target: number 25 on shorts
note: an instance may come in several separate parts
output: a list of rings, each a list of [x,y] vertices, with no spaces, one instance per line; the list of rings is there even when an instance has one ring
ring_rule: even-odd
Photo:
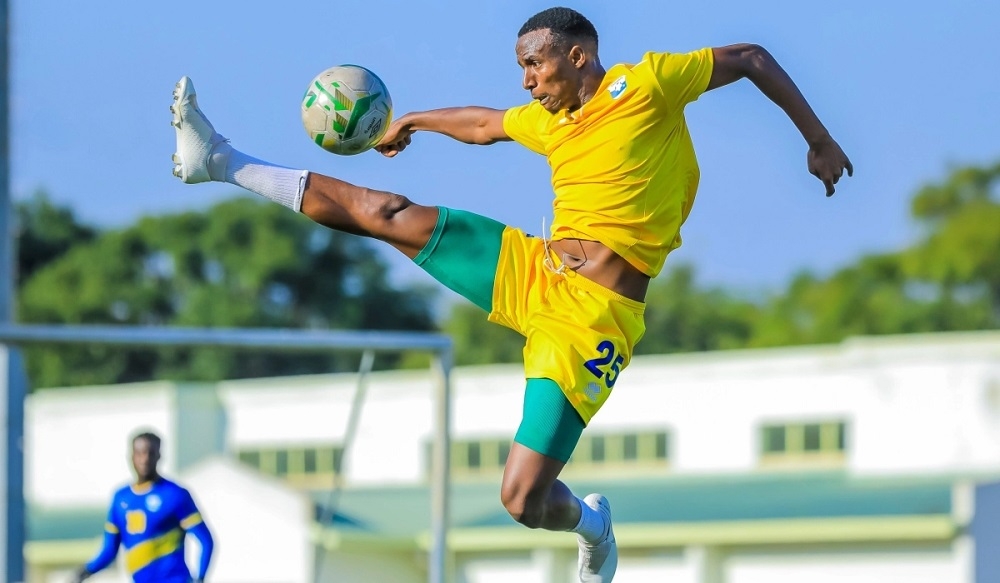
[[[615,344],[608,340],[604,340],[595,348],[602,356],[585,361],[584,365],[593,375],[599,379],[604,379],[605,386],[609,389],[613,387],[620,373],[624,358],[621,354],[616,354]]]

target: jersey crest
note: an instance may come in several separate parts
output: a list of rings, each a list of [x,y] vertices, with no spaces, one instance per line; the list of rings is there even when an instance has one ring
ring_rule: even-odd
[[[622,75],[615,80],[608,88],[609,93],[612,99],[617,99],[627,88],[626,76]]]

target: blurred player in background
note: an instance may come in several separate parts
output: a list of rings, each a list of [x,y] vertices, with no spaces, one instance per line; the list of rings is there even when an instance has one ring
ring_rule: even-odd
[[[228,181],[282,204],[329,228],[387,241],[438,280],[489,313],[489,319],[525,335],[524,363],[527,382],[522,420],[506,463],[500,500],[514,519],[528,527],[578,534],[580,579],[585,583],[610,583],[619,560],[608,501],[597,493],[580,500],[558,478],[587,424],[604,403],[644,333],[644,299],[650,279],[659,273],[669,252],[681,245],[680,228],[692,208],[700,175],[683,108],[704,93],[746,77],[787,114],[807,142],[807,170],[822,181],[828,197],[845,171],[851,175],[853,166],[786,73],[766,50],[752,43],[704,49],[684,54],[649,52],[637,64],[617,64],[605,70],[598,57],[598,34],[591,22],[573,9],[552,7],[530,18],[519,31],[515,51],[532,102],[505,110],[468,106],[407,114],[393,122],[377,149],[391,158],[408,146],[415,131],[437,132],[466,143],[484,145],[513,140],[546,157],[552,171],[555,218],[550,232],[537,237],[466,211],[416,204],[401,195],[358,187],[318,173],[280,167],[236,151],[214,128],[198,107],[193,86],[186,76],[177,84],[171,109],[177,136],[174,173],[185,182]]]
[[[160,438],[152,433],[140,433],[132,439],[131,461],[136,477],[136,483],[120,488],[113,497],[106,522],[102,549],[94,559],[79,569],[74,580],[78,583],[112,564],[121,544],[125,549],[125,564],[135,583],[192,583],[192,576],[185,562],[184,545],[186,533],[193,535],[202,546],[196,582],[203,581],[208,570],[213,548],[212,536],[188,491],[158,474],[157,467],[160,457]]]

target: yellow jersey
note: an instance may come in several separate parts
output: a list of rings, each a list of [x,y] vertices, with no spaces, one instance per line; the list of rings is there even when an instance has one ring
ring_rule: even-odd
[[[533,151],[546,156],[552,172],[552,184],[555,194],[552,239],[576,238],[600,241],[651,278],[659,274],[668,253],[681,245],[680,229],[693,204],[700,176],[692,141],[683,114],[684,106],[698,98],[706,89],[714,66],[711,47],[689,53],[646,53],[638,64],[616,64],[608,70],[597,93],[576,112],[549,113],[537,101],[505,111],[502,127],[509,137]]]

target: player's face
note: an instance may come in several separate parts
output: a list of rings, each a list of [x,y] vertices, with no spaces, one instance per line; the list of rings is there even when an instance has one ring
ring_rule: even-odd
[[[157,475],[157,464],[160,457],[160,453],[158,447],[146,439],[138,439],[133,442],[132,451],[132,463],[137,477],[139,481],[147,481],[153,478]]]
[[[561,50],[555,43],[550,30],[544,29],[526,33],[518,39],[515,47],[518,63],[524,71],[522,86],[549,112],[556,113],[562,110],[576,111],[581,105],[581,97],[582,77],[572,58],[572,51]],[[574,47],[578,52],[580,47]]]

